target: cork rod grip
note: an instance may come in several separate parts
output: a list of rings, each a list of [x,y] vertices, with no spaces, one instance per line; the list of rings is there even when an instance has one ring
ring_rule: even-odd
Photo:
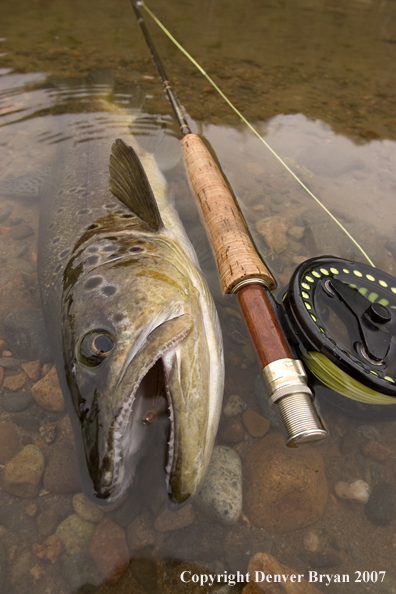
[[[182,149],[189,177],[207,232],[216,261],[222,290],[225,293],[231,293],[234,287],[240,282],[247,279],[255,278],[264,280],[270,288],[275,288],[275,282],[270,273],[257,254],[240,213],[230,192],[213,158],[201,139],[196,134],[187,134],[182,141]]]

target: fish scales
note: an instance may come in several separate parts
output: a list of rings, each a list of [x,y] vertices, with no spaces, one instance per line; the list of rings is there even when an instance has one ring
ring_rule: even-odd
[[[139,147],[130,134],[121,132],[116,144],[112,133],[90,140],[81,123],[93,130],[100,115],[94,113],[67,117],[69,128],[76,131],[74,139],[58,143],[56,160],[50,181],[41,198],[39,256],[39,276],[44,314],[52,343],[59,379],[76,438],[83,489],[92,500],[116,501],[129,487],[143,452],[153,410],[167,410],[171,421],[167,471],[169,500],[179,505],[195,493],[203,479],[209,462],[220,415],[224,377],[222,339],[214,303],[199,268],[197,259],[176,211],[168,201],[166,185],[153,156]],[[109,188],[109,160],[110,164],[112,192]]]

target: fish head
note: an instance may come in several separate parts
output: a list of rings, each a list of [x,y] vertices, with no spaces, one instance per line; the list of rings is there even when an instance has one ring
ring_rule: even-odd
[[[114,502],[129,488],[152,432],[159,426],[152,419],[166,419],[168,446],[166,469],[170,502],[181,504],[195,493],[205,475],[218,422],[219,408],[212,403],[209,347],[204,327],[201,303],[202,296],[164,242],[153,239],[120,236],[101,239],[76,255],[65,275],[68,285],[64,287],[63,356],[68,391],[71,396],[69,408],[80,456],[80,467],[84,493],[95,501]],[[109,253],[118,256],[108,261]]]

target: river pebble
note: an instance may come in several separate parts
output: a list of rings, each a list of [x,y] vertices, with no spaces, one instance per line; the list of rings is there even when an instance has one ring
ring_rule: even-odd
[[[26,504],[25,509],[26,513],[31,517],[35,517],[37,513],[38,509],[38,507],[36,503],[31,503],[27,505]]]
[[[48,411],[57,412],[63,411],[65,407],[64,401],[55,366],[39,381],[32,387],[31,392],[33,397],[38,404]]]
[[[52,350],[46,332],[41,309],[33,309],[27,308],[11,312],[4,320],[4,324],[8,346],[15,357],[25,360],[32,361],[39,359],[42,362],[50,361],[52,357]]]
[[[20,412],[26,409],[32,402],[32,398],[29,392],[23,391],[16,391],[16,392],[4,394],[1,400],[1,404],[2,408],[8,412],[12,413],[16,412]]]
[[[0,463],[4,463],[10,460],[15,456],[21,448],[20,442],[15,426],[11,423],[0,423]]]
[[[220,431],[220,438],[224,441],[232,443],[237,443],[244,440],[245,436],[245,430],[242,424],[239,420],[234,417],[226,419]]]
[[[253,523],[269,531],[287,532],[308,526],[320,518],[326,506],[328,492],[323,460],[317,450],[309,448],[294,450],[285,447],[283,437],[277,433],[265,437],[254,445],[246,456],[245,465],[246,470],[245,475],[244,494],[246,514]]]
[[[57,513],[53,509],[45,510],[39,514],[36,521],[39,534],[43,536],[48,536],[54,532],[59,522],[59,518]]]
[[[82,519],[76,514],[72,514],[59,524],[55,534],[59,538],[63,545],[67,554],[72,555],[86,552],[89,543],[95,529],[95,524]]]
[[[102,580],[98,573],[95,565],[92,559],[87,555],[79,553],[80,554],[74,554],[65,559],[62,564],[62,574],[64,578],[69,584],[73,592],[77,592],[81,587],[87,585],[98,586]]]
[[[155,535],[152,526],[152,520],[151,515],[148,510],[144,510],[139,516],[135,518],[127,528],[126,535],[128,545],[131,552],[146,548],[146,547],[151,546],[155,543]]]
[[[86,498],[83,493],[79,493],[73,496],[73,508],[76,514],[80,516],[83,519],[90,522],[97,523],[103,518],[104,512],[95,504]]]
[[[11,228],[9,235],[15,240],[21,240],[33,235],[35,233],[33,229],[30,225],[26,223],[23,223]]]
[[[53,443],[56,437],[57,431],[57,427],[55,423],[49,421],[45,421],[40,425],[39,429],[39,433],[45,443],[49,444]]]
[[[45,489],[52,493],[72,493],[81,490],[76,450],[67,448],[60,448],[55,450],[50,459],[46,468],[43,479],[43,484]]]
[[[283,251],[287,245],[287,232],[289,225],[287,220],[281,216],[272,216],[260,219],[255,224],[256,229],[259,234],[263,236],[268,247],[275,252]]]
[[[240,458],[234,450],[225,446],[216,446],[213,451],[211,460],[207,474],[202,487],[196,498],[197,503],[218,521],[226,525],[232,524],[236,522],[240,515],[242,507],[242,471]]]
[[[290,237],[295,241],[300,242],[302,239],[304,235],[305,231],[305,227],[301,226],[297,226],[295,225],[288,229],[287,234]]]
[[[165,506],[155,520],[154,525],[155,530],[162,532],[166,532],[175,530],[179,530],[188,526],[193,523],[195,516],[193,505],[189,504],[177,511],[171,511]]]
[[[369,485],[366,481],[362,480],[358,480],[351,483],[341,481],[335,484],[335,493],[339,498],[353,500],[366,504],[369,499],[371,490]]]
[[[89,544],[89,552],[102,578],[114,584],[118,582],[121,576],[128,566],[129,560],[129,553],[124,530],[119,526],[105,516],[96,527]]]
[[[11,375],[5,378],[3,382],[3,387],[7,390],[14,392],[19,390],[26,384],[28,377],[23,371],[22,373]]]
[[[270,428],[270,424],[269,420],[264,417],[256,412],[252,410],[248,410],[243,413],[242,418],[243,423],[249,433],[253,437],[262,437],[268,432]]]
[[[21,364],[20,360],[13,357],[0,357],[0,367],[2,367],[5,369],[18,369],[21,365]]]
[[[247,407],[246,403],[237,395],[231,395],[227,400],[223,408],[223,412],[226,417],[230,417],[237,416],[243,413],[243,412]]]
[[[44,472],[45,464],[44,457],[40,449],[33,445],[26,445],[20,453],[7,463],[2,474],[2,488],[7,492],[14,495],[25,498],[30,498],[36,496],[38,492],[39,483]]]
[[[60,556],[63,548],[60,540],[55,534],[51,534],[42,544],[34,543],[32,547],[33,552],[39,559],[48,561],[52,564],[56,563]]]
[[[29,378],[35,381],[39,380],[40,376],[40,371],[41,365],[39,360],[35,360],[37,361],[26,362],[21,364],[22,369],[23,369]]]
[[[369,500],[365,508],[365,512],[368,519],[374,524],[378,526],[384,526],[390,524],[396,517],[396,499],[395,488],[393,485],[383,482],[381,482],[374,486]]]
[[[311,552],[315,552],[318,550],[319,546],[319,537],[317,533],[313,531],[309,531],[304,535],[303,540],[305,550]]]

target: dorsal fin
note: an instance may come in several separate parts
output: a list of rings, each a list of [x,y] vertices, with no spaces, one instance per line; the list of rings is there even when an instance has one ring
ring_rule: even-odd
[[[145,172],[139,159],[133,148],[129,146],[122,139],[118,139],[113,143],[109,166],[110,176],[110,192],[122,202],[137,216],[143,221],[148,224],[153,231],[158,231],[162,226],[162,221],[158,207]]]

